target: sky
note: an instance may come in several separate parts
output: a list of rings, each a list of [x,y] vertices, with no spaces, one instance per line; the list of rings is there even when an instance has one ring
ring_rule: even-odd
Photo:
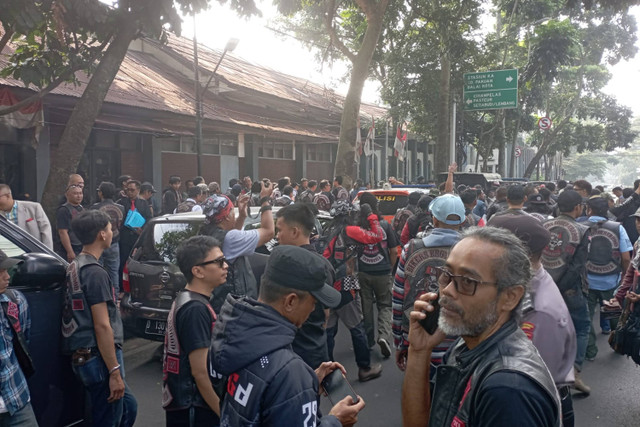
[[[281,72],[303,78],[332,89],[341,94],[346,94],[349,84],[341,81],[347,69],[345,64],[326,65],[321,69],[313,54],[294,38],[283,36],[269,29],[276,25],[271,21],[278,15],[270,0],[260,2],[264,17],[255,17],[250,20],[238,17],[235,13],[213,1],[209,10],[201,13],[196,17],[196,34],[199,43],[215,49],[223,49],[229,38],[234,37],[241,40],[232,54],[247,61],[266,66]],[[633,109],[635,117],[640,116],[640,52],[630,61],[623,61],[610,68],[613,77],[604,91],[616,97],[620,103]],[[369,81],[364,88],[362,101],[372,103],[380,104],[379,84]],[[193,18],[188,17],[184,19],[182,35],[192,38],[194,31]],[[640,6],[632,7],[632,12],[640,24]],[[640,41],[635,44],[640,48]]]

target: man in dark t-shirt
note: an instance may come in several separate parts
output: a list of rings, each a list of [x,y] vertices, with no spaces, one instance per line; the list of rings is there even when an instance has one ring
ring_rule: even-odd
[[[66,202],[57,208],[56,215],[56,227],[57,231],[56,242],[56,252],[70,263],[82,249],[82,245],[71,228],[72,219],[76,217],[83,209],[81,203],[83,199],[83,191],[82,187],[71,184],[65,192]]]
[[[212,341],[212,332],[216,319],[216,315],[209,302],[214,289],[226,282],[228,266],[222,252],[220,242],[209,236],[195,236],[181,243],[176,252],[177,263],[188,283],[183,291],[179,293],[173,304],[168,317],[167,334],[165,338],[163,366],[163,394],[162,403],[166,413],[166,425],[170,427],[219,426],[220,399],[212,384],[219,386],[223,384],[210,361],[210,348]]]
[[[104,250],[110,247],[112,239],[111,219],[106,213],[99,210],[87,210],[80,213],[71,223],[72,230],[83,245],[82,250],[67,268],[62,321],[63,351],[71,353],[72,369],[77,378],[82,382],[89,396],[92,416],[95,425],[116,425],[127,427],[134,425],[137,412],[137,403],[124,381],[124,373],[122,345],[124,340],[122,323],[116,303],[115,291],[108,274],[98,261]]]

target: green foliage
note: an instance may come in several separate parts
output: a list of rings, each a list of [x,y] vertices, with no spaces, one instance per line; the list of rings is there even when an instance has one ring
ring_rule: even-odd
[[[163,233],[161,240],[154,245],[156,251],[161,259],[171,263],[176,264],[176,250],[180,244],[187,239],[196,235],[197,235],[200,227],[199,225],[189,224],[184,230],[167,231]]]
[[[608,156],[602,152],[591,152],[587,153],[572,155],[565,159],[563,165],[564,171],[565,169],[564,179],[572,181],[591,177],[597,181],[603,181],[608,168],[607,159]]]
[[[113,40],[124,20],[134,19],[138,29],[138,36],[143,35],[165,41],[168,30],[179,34],[181,30],[181,20],[178,10],[185,14],[199,12],[208,6],[209,0],[113,0],[109,6],[98,0],[48,0],[36,2],[20,0],[4,0],[0,13],[0,23],[5,31],[13,31],[12,43],[15,49],[8,59],[8,64],[0,73],[4,77],[10,76],[23,82],[25,86],[40,89],[64,81],[78,84],[74,71],[83,70],[90,74],[102,57],[104,49]],[[253,0],[231,0],[229,5],[239,13],[249,15],[259,13]],[[223,3],[227,0],[217,0]]]

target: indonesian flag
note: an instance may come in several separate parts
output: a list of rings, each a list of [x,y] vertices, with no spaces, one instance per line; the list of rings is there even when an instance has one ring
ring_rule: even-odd
[[[356,129],[356,141],[355,145],[356,149],[355,158],[355,162],[358,163],[363,152],[363,147],[361,135],[360,121],[360,117],[358,116],[357,120]]]
[[[364,145],[364,153],[367,157],[368,156],[372,155],[374,151],[375,129],[375,121],[372,115],[372,123],[368,131],[367,137],[366,137]]]
[[[394,154],[400,161],[404,161],[404,157],[405,145],[407,138],[407,125],[406,121],[402,121],[398,126],[395,140],[394,145]]]
[[[22,129],[41,126],[43,121],[42,114],[42,104],[40,100],[36,102],[24,107],[17,111],[4,115],[0,116],[0,121],[11,127]],[[9,90],[11,89],[4,87],[6,88],[0,88],[0,109],[11,106],[19,102],[18,98]]]

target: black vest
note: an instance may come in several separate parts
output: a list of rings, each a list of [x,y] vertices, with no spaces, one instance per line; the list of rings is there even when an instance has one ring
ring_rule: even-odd
[[[526,376],[539,385],[555,403],[556,409],[555,415],[557,427],[561,425],[560,403],[555,384],[545,364],[533,345],[512,318],[495,333],[472,350],[463,351],[466,347],[463,340],[459,340],[448,356],[447,363],[437,367],[436,379],[429,421],[429,427],[448,427],[454,425],[470,425],[477,410],[478,391],[486,378],[497,371],[514,371]]]
[[[246,256],[240,256],[230,263],[228,262],[229,267],[226,282],[214,290],[211,300],[211,305],[216,312],[219,312],[228,294],[239,296],[247,296],[253,299],[258,299],[258,291],[257,282],[254,275],[249,261]],[[200,233],[212,236],[220,242],[222,248],[227,231],[211,224],[202,228]]]
[[[97,347],[93,321],[90,308],[83,291],[80,280],[80,272],[83,267],[93,264],[99,264],[97,260],[92,256],[81,252],[69,265],[66,272],[66,286],[64,296],[64,302],[62,318],[63,353],[71,353],[80,348],[90,348]]]
[[[406,255],[406,261],[404,267],[405,280],[404,285],[404,291],[402,325],[403,332],[409,333],[409,314],[413,309],[414,303],[418,297],[427,292],[438,292],[439,288],[438,281],[438,275],[434,268],[444,266],[448,257],[451,247],[425,247],[422,238],[414,238],[409,243]]]
[[[591,230],[589,253],[586,266],[588,272],[595,275],[608,275],[619,274],[621,270],[621,261],[619,231],[620,224],[615,221],[600,221],[590,226]]]
[[[165,337],[165,349],[163,357],[163,381],[162,406],[167,410],[177,410],[184,409],[194,406],[210,409],[208,405],[199,392],[195,381],[191,373],[189,355],[182,351],[177,334],[176,323],[178,313],[183,306],[192,301],[197,301],[205,305],[211,314],[211,333],[215,324],[216,316],[207,298],[199,293],[182,290],[174,301],[167,320],[167,329]],[[210,353],[207,358],[209,376],[212,383],[220,386],[223,377],[216,373],[211,364]]]
[[[550,242],[543,250],[541,258],[542,265],[558,285],[568,271],[578,247],[582,241],[589,228],[575,221],[573,218],[561,214],[558,218],[552,219],[543,223],[544,228],[550,232]],[[584,263],[572,272],[576,277],[574,282],[581,279],[580,274],[583,269]],[[561,293],[568,289],[560,289]]]

